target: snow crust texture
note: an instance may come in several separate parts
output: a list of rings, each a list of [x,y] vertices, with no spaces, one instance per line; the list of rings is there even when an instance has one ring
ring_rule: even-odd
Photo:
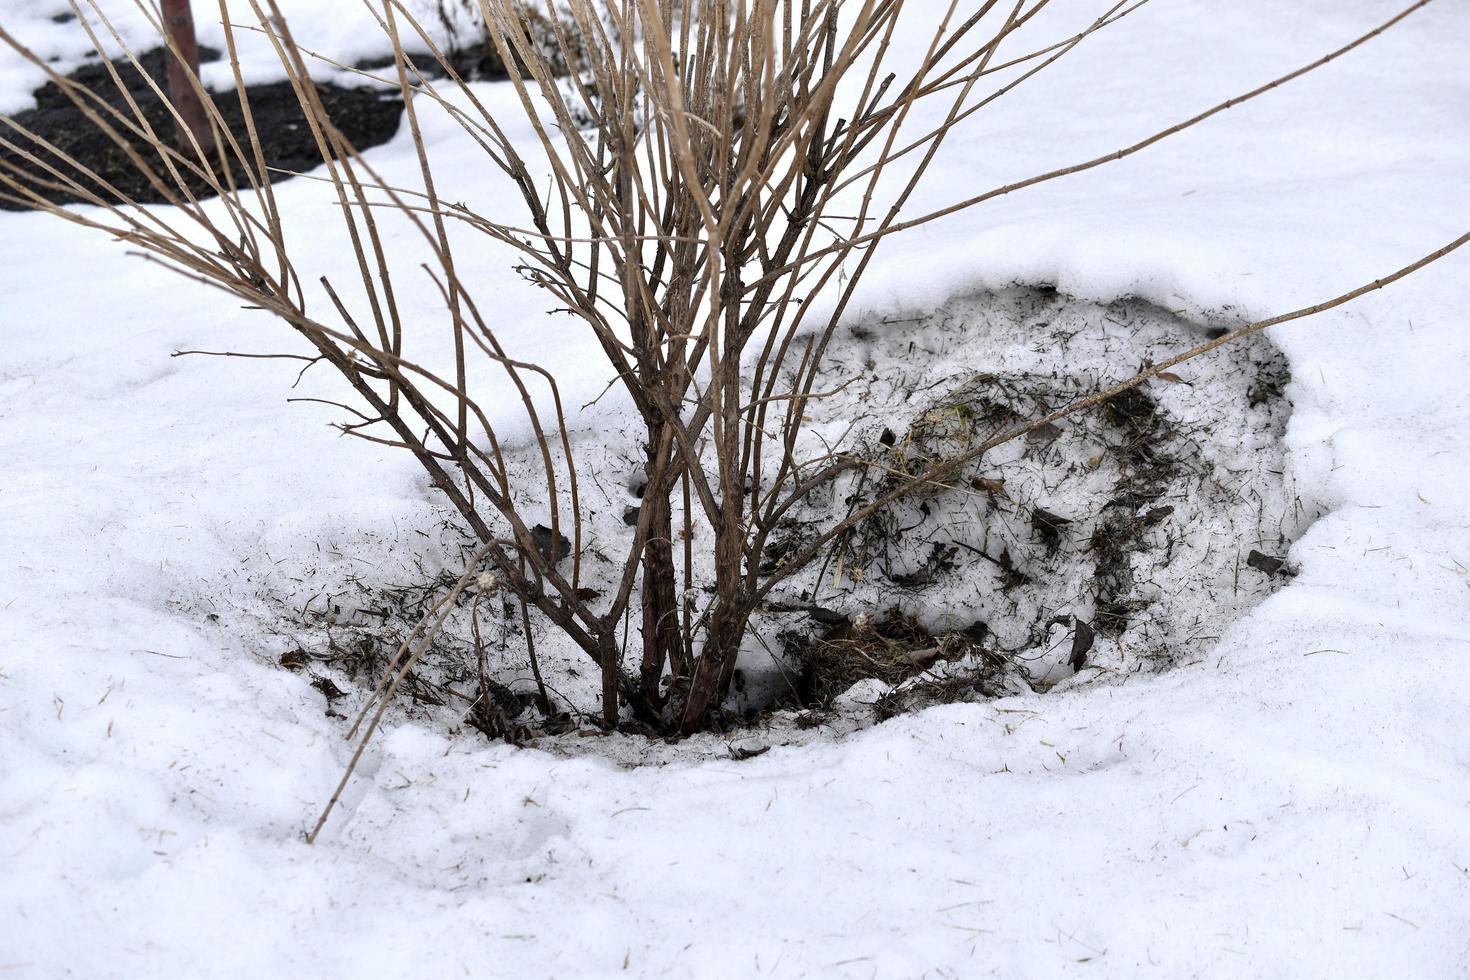
[[[1470,387],[1470,260],[1459,254],[1390,289],[1272,335],[1290,373],[1281,463],[1310,514],[1270,518],[1298,574],[1173,669],[910,714],[838,739],[806,739],[739,762],[715,735],[651,758],[630,738],[575,752],[515,748],[407,715],[383,733],[316,847],[302,841],[351,752],[320,691],[275,661],[295,637],[224,627],[265,618],[242,599],[316,575],[391,583],[446,546],[389,546],[437,537],[444,514],[407,458],[332,433],[330,407],[282,404],[287,394],[331,395],[332,384],[285,362],[168,357],[180,349],[294,350],[285,331],[43,215],[0,214],[0,958],[4,977],[241,976],[1462,977],[1470,973],[1470,729],[1464,677],[1470,650]],[[1042,284],[1103,307],[1129,297],[1197,323],[1238,322],[1314,303],[1389,272],[1462,233],[1470,207],[1470,8],[1443,0],[1328,68],[1119,164],[1009,197],[883,245],[853,324],[931,314],[952,300]],[[994,106],[943,153],[915,211],[1123,146],[1350,40],[1395,11],[1377,0],[1211,3],[1152,4]],[[564,364],[563,398],[588,403],[607,382],[491,250],[467,259],[521,356]],[[280,188],[301,248],[345,278],[323,191],[299,180]],[[349,3],[301,0],[287,6],[304,44],[371,57]],[[0,24],[65,65],[82,51],[47,4],[0,0]],[[430,118],[425,134],[472,204],[511,209],[513,196]],[[37,77],[0,56],[0,107],[21,108]],[[402,133],[372,158],[390,181],[418,166]],[[616,429],[619,405],[604,401],[581,424]],[[1152,389],[1163,399],[1210,397],[1203,383]],[[405,301],[406,317],[433,309],[428,295]]]

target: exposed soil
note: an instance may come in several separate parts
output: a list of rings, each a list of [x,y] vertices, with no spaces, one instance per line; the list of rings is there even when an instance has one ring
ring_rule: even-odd
[[[50,143],[114,186],[121,195],[141,203],[164,203],[166,199],[135,166],[125,151],[87,117],[55,82],[49,82],[35,93],[37,107],[14,115],[14,123],[33,134],[33,140],[7,127],[6,136],[109,201],[117,198],[34,141],[34,137]],[[268,167],[291,172],[308,172],[322,164],[318,148],[290,83],[284,82],[247,86],[248,100]],[[69,76],[133,120],[127,97],[132,97],[155,132],[174,140],[174,120],[169,110],[147,81],[151,76],[166,91],[166,49],[159,48],[141,56],[142,73],[127,60],[112,62],[127,92],[120,91],[104,63],[87,64]],[[386,142],[396,133],[403,106],[395,91],[372,87],[346,88],[319,82],[319,95],[332,122],[359,151]],[[236,92],[214,93],[217,106],[242,147],[247,145],[240,100]],[[45,178],[51,184],[64,184],[14,150],[0,147],[0,170]],[[126,134],[141,157],[163,174],[161,157],[115,119],[92,104],[117,132]],[[31,184],[47,200],[61,204],[85,202],[85,198],[66,186]],[[210,196],[206,182],[195,174],[185,175],[196,196]],[[249,186],[244,167],[235,160],[233,178],[238,186]],[[0,209],[23,210],[26,206],[16,201],[0,200]],[[218,60],[219,52],[201,48],[201,61]],[[273,183],[290,178],[288,173],[271,173]]]

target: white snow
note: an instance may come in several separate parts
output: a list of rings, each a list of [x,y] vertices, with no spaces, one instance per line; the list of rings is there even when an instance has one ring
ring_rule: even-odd
[[[317,692],[273,661],[296,638],[267,632],[262,592],[294,596],[301,580],[401,582],[444,514],[410,458],[332,433],[333,409],[283,399],[335,391],[324,373],[291,392],[292,362],[168,357],[174,349],[296,350],[290,332],[48,216],[0,213],[0,976],[966,976],[1455,977],[1470,974],[1470,715],[1464,683],[1470,650],[1470,331],[1470,254],[1458,253],[1385,291],[1273,332],[1293,371],[1286,445],[1298,492],[1325,511],[1290,551],[1300,576],[1235,622],[1207,655],[1163,674],[925,711],[835,740],[809,739],[736,763],[713,735],[658,754],[659,765],[621,766],[645,749],[623,736],[521,750],[406,714],[382,733],[318,845],[302,842],[351,752]],[[1194,317],[1243,321],[1320,301],[1394,270],[1464,232],[1470,217],[1470,8],[1438,0],[1389,33],[1316,73],[1119,163],[1009,196],[885,243],[854,315],[934,310],[953,294],[1048,282],[1085,301],[1137,296]],[[1347,42],[1399,9],[1382,0],[1177,2],[1151,4],[991,108],[946,147],[914,213],[1029,174],[1118,148]],[[471,266],[517,352],[566,367],[564,398],[581,405],[607,382],[574,333],[485,248]],[[302,43],[354,60],[372,47],[337,0],[284,3]],[[331,211],[322,188],[299,180],[279,190],[317,272],[349,269],[320,217]],[[0,0],[0,26],[74,67],[83,48],[43,4]],[[433,130],[446,196],[510,201],[474,154]],[[0,54],[0,110],[23,108],[38,77]],[[389,176],[417,169],[404,134],[368,155]],[[615,428],[605,401],[581,423]],[[410,302],[427,313],[438,301],[427,288]]]

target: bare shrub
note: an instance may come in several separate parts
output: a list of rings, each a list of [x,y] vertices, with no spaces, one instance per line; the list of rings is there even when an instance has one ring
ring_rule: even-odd
[[[523,609],[547,619],[599,666],[603,723],[616,725],[623,702],[648,726],[686,733],[700,729],[726,693],[749,622],[774,589],[810,567],[842,534],[920,488],[944,490],[946,478],[994,447],[1125,391],[1185,360],[1262,328],[1330,308],[1410,273],[1467,241],[1465,236],[1389,276],[1312,307],[1244,326],[1044,417],[1000,429],[989,439],[883,483],[884,489],[772,563],[765,561],[784,515],[810,495],[873,469],[875,460],[804,438],[807,405],[834,392],[813,390],[837,326],[883,238],[995,197],[1123,158],[1335,59],[1404,19],[1425,0],[1321,59],[1110,154],[986,191],[932,213],[906,216],[906,205],[944,141],[968,118],[1148,1],[1107,3],[1090,23],[1043,46],[1013,51],[1015,35],[1049,0],[917,9],[898,0],[611,0],[562,0],[530,14],[515,0],[475,0],[490,43],[506,65],[536,146],[519,146],[401,0],[371,4],[397,55],[385,78],[401,92],[420,170],[415,187],[390,186],[331,123],[277,0],[250,0],[259,28],[271,41],[306,113],[361,276],[351,287],[320,278],[331,312],[308,314],[302,280],[311,274],[288,239],[255,131],[230,26],[226,34],[246,119],[243,134],[221,127],[216,98],[191,79],[220,136],[215,157],[200,143],[174,149],[141,118],[113,108],[47,68],[50,77],[109,134],[144,136],[161,152],[163,168],[131,158],[177,209],[144,211],[118,195],[104,175],[66,176],[64,154],[11,120],[3,145],[23,150],[30,167],[0,173],[4,196],[121,238],[134,250],[286,321],[345,379],[359,401],[343,432],[410,451],[483,545],[460,588],[482,567]],[[581,478],[555,373],[509,352],[456,263],[449,225],[456,222],[518,252],[522,276],[586,329],[639,416],[644,489],[611,581],[587,588]],[[523,216],[484,215],[450,202],[420,132],[426,102],[449,114],[521,196]],[[411,225],[427,244],[454,356],[431,366],[394,299],[406,273],[379,226],[387,220]],[[516,481],[484,400],[518,398],[540,453],[534,480]],[[924,20],[928,39],[917,62],[889,65],[895,31]],[[83,213],[48,205],[37,189],[60,183],[103,210]],[[403,51],[408,38],[432,50],[445,80],[430,80]],[[202,178],[224,205],[206,213],[184,177]],[[245,164],[248,187],[219,177],[218,159]],[[916,105],[939,102],[938,123],[917,123]],[[0,39],[44,69],[46,64],[0,27]],[[510,386],[469,383],[488,365]],[[637,649],[624,650],[628,618],[642,625]]]

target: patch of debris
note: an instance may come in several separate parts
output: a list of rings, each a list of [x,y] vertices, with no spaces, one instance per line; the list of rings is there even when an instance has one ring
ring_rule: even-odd
[[[1172,433],[1171,424],[1152,395],[1143,388],[1133,388],[1109,400],[1102,405],[1103,416],[1120,438],[1111,451],[1119,478],[1094,527],[1087,548],[1095,558],[1094,589],[1096,630],[1104,636],[1116,639],[1126,631],[1131,613],[1140,607],[1141,600],[1129,597],[1136,591],[1132,555],[1149,547],[1148,531],[1174,514],[1174,505],[1160,503],[1180,474],[1181,462],[1166,450]]]
[[[770,703],[829,705],[854,684],[866,684],[875,718],[938,701],[1000,695],[1169,666],[1199,657],[1227,623],[1279,587],[1291,573],[1281,555],[1318,513],[1296,495],[1281,440],[1290,411],[1287,361],[1264,335],[1257,336],[996,448],[838,537],[825,562],[779,591],[756,629],[775,633],[779,649],[747,655],[743,668]],[[865,322],[833,348],[817,391],[847,386],[843,398],[812,403],[812,451],[831,454],[838,446],[873,465],[790,513],[774,540],[804,541],[914,476],[1024,422],[1100,390],[1198,342],[1210,330],[1138,299],[1091,305],[1046,290],[1019,288],[952,301],[932,315],[892,326]],[[796,620],[792,611],[822,610]]]
[[[269,654],[282,669],[301,675],[325,700],[328,715],[353,717],[384,678],[404,672],[396,703],[408,714],[481,731],[488,737],[520,743],[577,728],[581,720],[569,700],[536,678],[520,608],[496,589],[482,590],[474,582],[446,609],[443,605],[478,546],[442,511],[434,535],[416,532],[413,546],[363,533],[351,544],[341,541],[316,548],[314,561],[288,568],[262,554],[243,571],[243,580],[228,588],[222,583],[201,583],[202,594],[184,605],[213,609],[206,618],[223,629],[258,637],[281,652]],[[407,662],[406,641],[418,635],[419,624],[434,610],[448,613],[445,627],[412,665]],[[582,665],[557,665],[558,681]]]
[[[875,623],[862,616],[855,622],[842,617],[815,636],[796,629],[782,636],[785,648],[802,665],[791,706],[806,709],[831,709],[838,699],[862,681],[877,680],[891,690],[883,710],[895,713],[931,699],[937,684],[945,689],[945,700],[978,699],[1018,693],[1031,689],[1023,672],[987,645],[988,628],[980,621],[960,631],[933,633],[914,617],[893,608]]]

